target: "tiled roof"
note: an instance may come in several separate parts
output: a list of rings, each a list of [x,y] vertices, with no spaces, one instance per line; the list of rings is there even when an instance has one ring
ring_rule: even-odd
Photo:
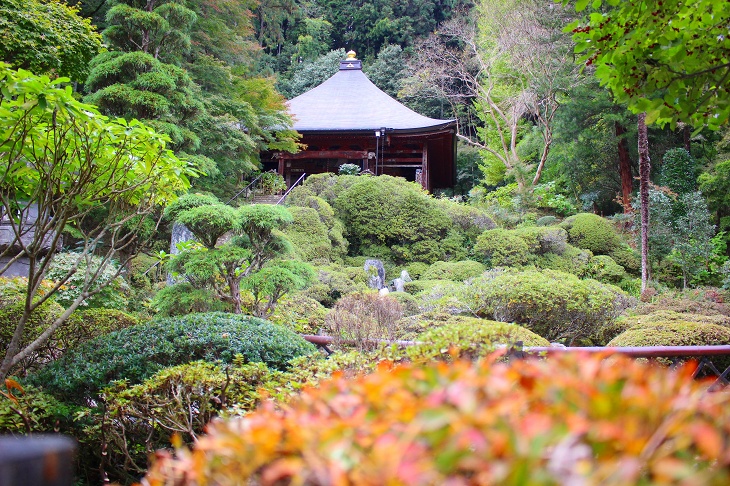
[[[360,69],[360,61],[355,60],[354,64],[343,61],[338,72],[322,84],[288,101],[289,111],[295,118],[294,129],[301,132],[360,131],[367,131],[386,128],[390,131],[430,131],[453,125],[455,120],[441,120],[423,116],[406,107],[375,86]]]

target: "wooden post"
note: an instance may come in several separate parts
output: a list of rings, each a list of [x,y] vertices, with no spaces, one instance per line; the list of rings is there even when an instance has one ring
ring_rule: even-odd
[[[0,485],[7,486],[73,486],[73,458],[76,446],[72,439],[61,435],[39,435],[31,437],[0,437]]]
[[[430,177],[430,172],[428,156],[428,143],[427,141],[422,144],[422,187],[426,190],[430,192],[431,188]]]

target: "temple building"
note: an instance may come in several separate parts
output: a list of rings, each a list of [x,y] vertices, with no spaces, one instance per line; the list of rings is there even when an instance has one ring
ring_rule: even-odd
[[[325,82],[288,102],[289,111],[294,117],[294,128],[303,136],[301,141],[308,148],[296,154],[275,153],[271,163],[291,186],[303,174],[330,172],[336,173],[341,165],[347,163],[358,165],[362,171],[368,171],[376,175],[387,174],[418,182],[428,191],[453,187],[455,179],[456,139],[456,121],[427,118],[409,109],[376,87],[362,71],[362,64],[351,50],[346,60],[341,61],[339,71]]]

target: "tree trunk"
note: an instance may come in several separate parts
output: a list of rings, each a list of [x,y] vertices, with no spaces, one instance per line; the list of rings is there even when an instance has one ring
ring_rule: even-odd
[[[615,134],[618,139],[619,170],[621,181],[621,190],[622,204],[624,208],[624,213],[631,213],[631,196],[633,188],[633,178],[628,143],[624,135],[627,131],[619,122],[615,122]]]
[[[650,164],[647,129],[645,121],[646,113],[641,113],[638,117],[638,141],[640,188],[641,214],[641,269],[642,277],[641,289],[642,293],[646,290],[649,277],[648,243],[649,225],[649,190]]]

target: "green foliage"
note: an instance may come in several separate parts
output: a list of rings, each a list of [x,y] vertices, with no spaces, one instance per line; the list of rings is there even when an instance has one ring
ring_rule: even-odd
[[[418,336],[419,344],[406,348],[405,353],[412,361],[422,363],[437,359],[451,360],[460,358],[475,359],[485,356],[495,351],[498,345],[510,346],[520,342],[525,346],[549,346],[549,341],[519,325],[493,321],[471,317],[464,317],[456,316],[439,326],[424,332]]]
[[[347,163],[348,164],[343,164],[339,166],[338,170],[338,174],[343,175],[358,175],[361,170],[359,166],[360,165]]]
[[[293,218],[292,224],[288,225],[284,231],[287,238],[291,241],[294,252],[304,261],[315,262],[330,262],[340,260],[346,250],[341,240],[339,247],[333,247],[333,240],[338,241],[337,229],[335,225],[329,228],[325,222],[316,209],[309,207],[290,206],[289,209]],[[342,238],[341,231],[338,237]],[[327,203],[320,199],[323,204]],[[329,239],[332,234],[333,239]],[[330,221],[334,222],[332,217]]]
[[[3,396],[0,400],[0,434],[9,435],[23,435],[35,433],[46,434],[56,433],[61,429],[66,429],[73,417],[74,407],[59,401],[52,396],[30,385],[24,385],[21,390],[13,390],[14,401]]]
[[[257,272],[250,275],[242,281],[242,288],[250,291],[253,296],[253,302],[251,308],[252,314],[264,318],[268,318],[274,310],[279,300],[285,295],[294,291],[304,289],[315,277],[314,269],[308,264],[295,260],[284,260],[270,263]]]
[[[164,368],[199,360],[229,363],[239,354],[243,355],[245,362],[262,362],[273,368],[286,370],[288,361],[294,357],[314,353],[314,347],[289,330],[254,317],[220,313],[205,313],[163,319],[117,331],[90,341],[72,350],[31,377],[32,382],[39,385],[61,399],[83,404],[98,398],[100,390],[110,382],[116,380],[126,380],[130,384],[139,383]]]
[[[22,318],[25,305],[25,297],[22,293],[13,295],[3,290],[2,301],[0,305],[0,349],[6,350],[10,343],[18,323]],[[43,305],[36,307],[30,315],[25,325],[20,343],[24,347],[31,343],[37,338],[62,315],[65,309],[53,301],[46,301]],[[24,374],[49,360],[55,357],[56,346],[52,343],[47,343],[47,345],[38,350],[19,363],[15,373],[19,375]]]
[[[565,220],[561,225],[568,233],[570,243],[576,247],[586,249],[597,255],[608,255],[620,245],[620,239],[611,223],[607,220],[595,214],[589,213],[581,213]]]
[[[389,176],[370,177],[358,176],[350,187],[341,192],[334,203],[336,214],[342,221],[347,229],[351,252],[375,257],[379,247],[386,249],[395,263],[417,261],[430,263],[443,258],[444,251],[439,243],[447,234],[450,224],[449,218],[417,184]]]
[[[180,212],[175,219],[176,223],[186,226],[193,234],[199,242],[209,249],[214,249],[219,238],[228,232],[237,229],[237,217],[236,210],[232,207],[217,203],[218,204],[205,205],[191,208]]]
[[[166,286],[158,291],[153,298],[150,305],[159,315],[164,317],[177,316],[182,316],[193,313],[201,313],[221,311],[228,311],[230,306],[218,299],[212,290],[203,288],[196,288],[188,282],[182,282],[175,284]]]
[[[460,234],[464,235],[465,241],[468,247],[472,247],[478,236],[486,230],[497,228],[496,225],[486,210],[473,206],[461,203],[458,203],[448,199],[437,199],[436,203],[447,215],[451,220],[453,227],[457,229]]]
[[[515,266],[527,264],[530,252],[530,248],[524,239],[511,230],[501,229],[493,229],[486,231],[480,235],[474,248],[475,254],[479,256],[486,265],[490,267]]]
[[[444,280],[463,281],[480,275],[487,269],[482,263],[468,260],[454,262],[447,262],[439,261],[432,264],[421,276],[423,279],[436,280]]]
[[[680,195],[695,191],[697,187],[696,161],[686,149],[682,148],[669,149],[664,155],[660,168],[658,180],[659,185],[666,186],[672,191]]]
[[[46,278],[50,280],[61,280],[76,267],[76,271],[66,281],[55,294],[55,300],[64,307],[68,307],[82,294],[87,273],[96,275],[94,282],[86,291],[91,292],[99,292],[81,301],[80,306],[94,308],[124,309],[128,306],[129,287],[125,280],[119,275],[120,271],[117,265],[113,262],[102,265],[102,258],[94,255],[88,257],[88,261],[74,253],[56,253],[46,274]]]
[[[319,330],[324,327],[325,317],[328,311],[320,302],[301,293],[293,293],[280,300],[277,304],[272,315],[268,318],[271,322],[288,328],[297,333],[306,334],[317,334]]]
[[[609,88],[618,102],[626,103],[634,113],[647,112],[647,123],[670,124],[673,129],[679,121],[699,128],[705,125],[714,130],[726,122],[730,116],[726,78],[728,74],[727,60],[730,52],[727,43],[727,22],[730,18],[730,6],[710,0],[666,1],[656,5],[652,2],[623,2],[598,0],[593,2],[589,15],[574,22],[565,28],[572,32],[576,43],[575,52],[581,54],[579,61],[596,67],[595,74],[602,84]],[[576,2],[576,10],[580,12],[586,9],[590,1]]]
[[[280,78],[277,84],[277,89],[289,99],[293,98],[319,85],[337,72],[339,68],[339,62],[346,57],[345,49],[341,48],[321,55],[317,58],[313,60],[307,60],[301,63],[296,64],[287,78]]]
[[[77,82],[83,82],[87,75],[89,62],[101,48],[101,38],[92,25],[90,20],[79,15],[77,7],[71,7],[59,0],[4,0],[0,8],[0,61],[8,62],[15,68],[26,69],[34,73],[68,77]]]
[[[345,267],[320,267],[317,269],[316,280],[309,288],[304,291],[305,296],[310,297],[316,300],[326,307],[330,308],[343,296],[357,291],[361,291],[367,289],[366,276],[364,270],[360,267],[351,269],[355,272],[349,272]]]
[[[608,342],[606,346],[702,346],[725,345],[730,344],[730,328],[723,326],[707,323],[676,320],[666,321],[656,320],[652,322],[643,322],[623,332]],[[724,370],[730,364],[730,360],[726,357],[715,356],[710,358],[715,365]]]
[[[115,480],[126,481],[133,480],[147,469],[148,456],[157,450],[168,447],[173,441],[173,434],[178,434],[185,443],[190,444],[203,434],[205,426],[217,416],[243,414],[255,409],[261,398],[257,390],[270,383],[274,374],[263,363],[231,364],[224,367],[204,361],[196,361],[162,369],[139,384],[131,386],[122,380],[102,390],[102,399],[104,403],[103,413],[94,418],[104,429],[103,441],[104,453],[99,457]]]
[[[591,279],[582,280],[571,274],[549,270],[539,271],[532,270],[520,271],[512,270],[491,274],[475,279],[467,289],[467,304],[479,316],[503,322],[515,322],[551,341],[564,340],[571,343],[581,338],[591,337],[633,303],[631,298],[618,288],[600,283]]]
[[[536,267],[541,269],[552,270],[569,273],[581,277],[586,276],[588,269],[588,263],[594,257],[590,251],[577,248],[569,244],[567,244],[562,254],[551,253],[549,252],[539,256],[534,262]]]
[[[547,216],[543,216],[537,219],[535,224],[537,225],[535,226],[551,226],[557,224],[558,222],[557,218],[554,216],[549,215]]]
[[[624,268],[617,264],[610,256],[604,255],[597,255],[590,259],[587,266],[587,276],[604,283],[614,284],[618,284],[626,275]]]
[[[534,200],[534,205],[539,209],[553,212],[560,216],[568,216],[577,213],[578,210],[573,202],[563,194],[558,192],[555,182],[551,181],[546,183],[535,186],[533,190],[532,197]]]

